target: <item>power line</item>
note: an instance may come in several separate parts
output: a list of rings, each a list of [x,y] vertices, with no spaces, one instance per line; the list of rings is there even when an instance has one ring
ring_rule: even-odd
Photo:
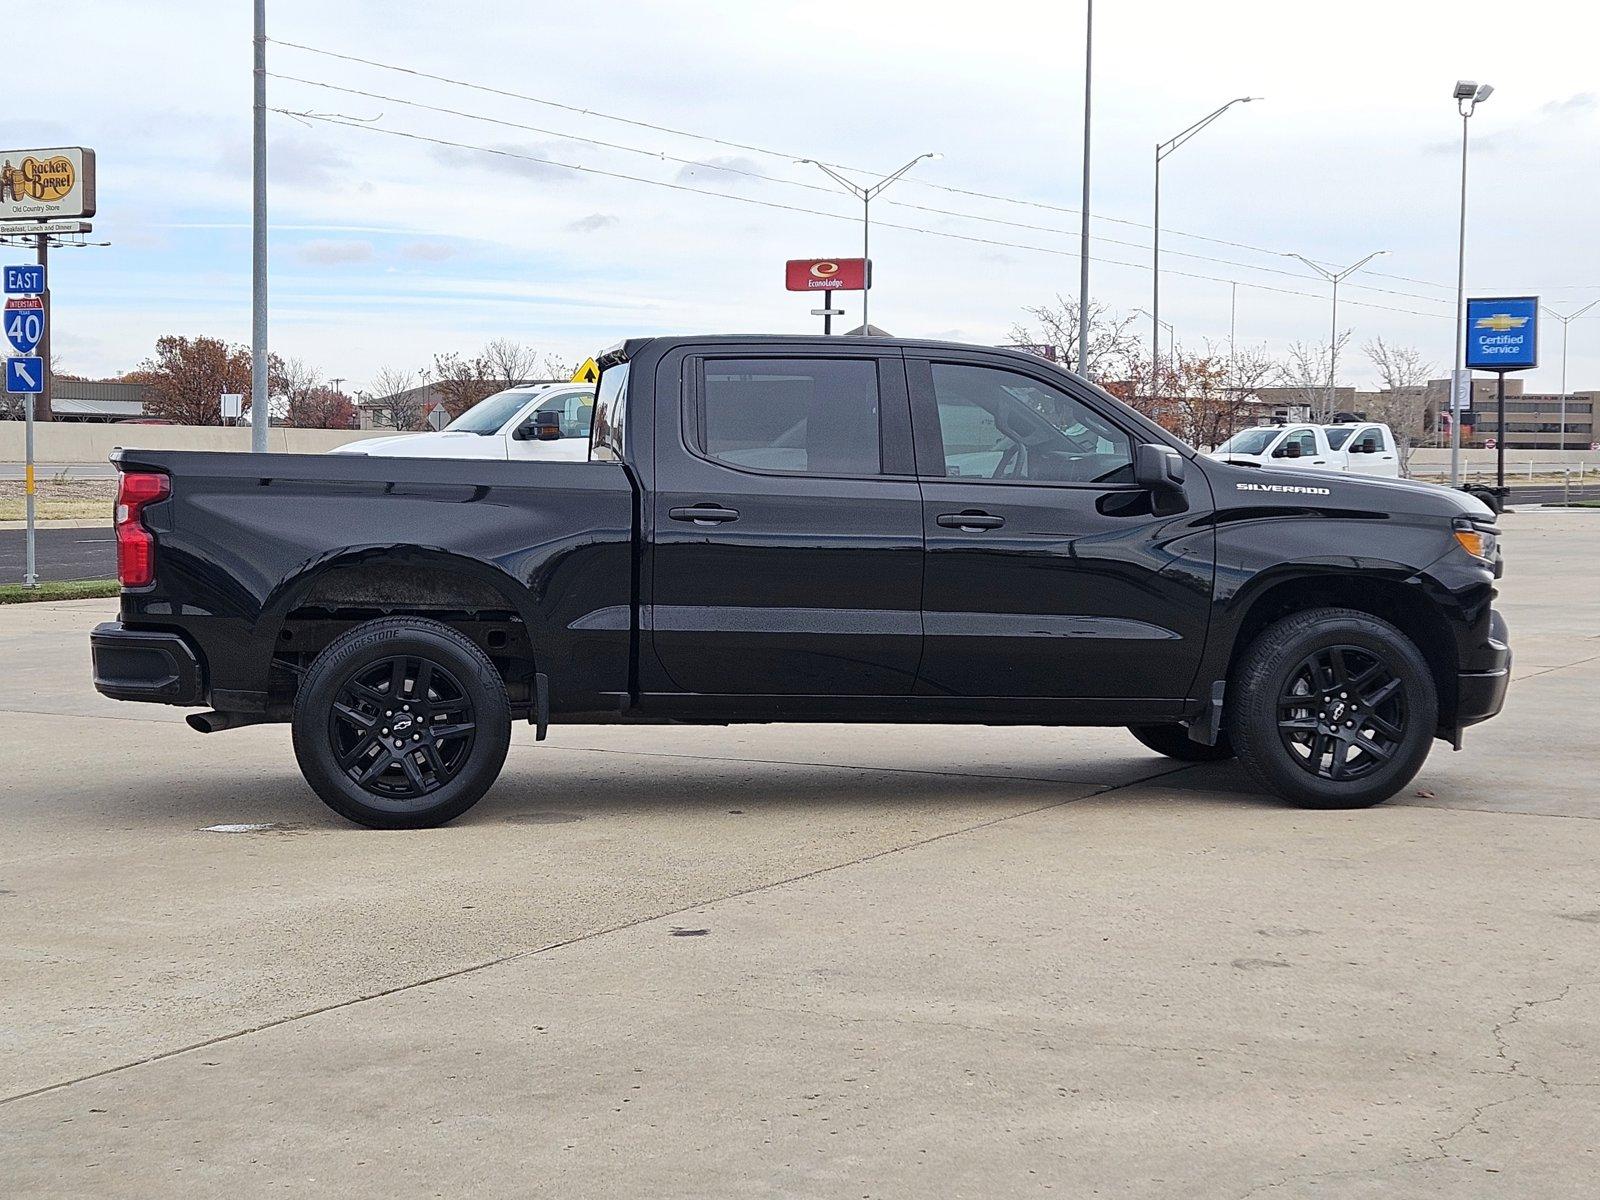
[[[483,146],[370,124],[345,116],[275,108],[271,111],[297,120],[318,122],[413,141],[534,163],[604,177],[643,184],[777,210],[854,222],[854,216],[767,200],[557,160],[498,147]],[[882,227],[959,241],[1034,252],[1077,259],[1077,251],[1012,242],[880,220]],[[1320,296],[1259,283],[1178,270],[1166,273],[1182,277],[1241,286],[1279,294],[1321,300]],[[1436,319],[1436,314],[1353,300],[1350,305]],[[1148,265],[1101,257],[1098,262],[1146,271]]]
[[[833,195],[836,189],[777,177],[724,164],[695,160],[631,145],[569,133],[524,123],[353,87],[269,71],[270,78],[412,108],[629,153],[690,168],[721,172],[758,181]],[[1073,230],[903,202],[893,202],[898,206],[936,215],[1072,237]],[[1198,261],[1301,280],[1311,279],[1299,271],[1175,250],[1168,253]],[[1360,287],[1370,291],[1428,302],[1447,303],[1445,299],[1352,282],[1349,287]],[[1094,241],[1147,251],[1147,244],[1093,234]]]
[[[546,106],[577,114],[734,149],[792,161],[806,156],[614,114],[590,108],[341,52],[280,39],[268,39],[277,45],[317,55],[464,88],[519,101]],[[928,188],[953,194],[1081,217],[1081,210],[1068,206],[963,188],[912,177],[905,182],[913,186]],[[1281,256],[1283,251],[1224,238],[1166,228],[1166,234],[1261,254]],[[1421,286],[1452,290],[1455,285],[1380,271],[1368,271],[1367,275]],[[1101,214],[1092,214],[1091,219],[1147,230],[1153,228],[1149,223]],[[710,169],[723,169],[761,179],[773,179],[755,172],[743,172],[725,165],[694,162],[694,166]],[[1600,290],[1598,285],[1553,285],[1533,290],[1547,291],[1570,290]],[[1187,253],[1190,258],[1264,271],[1273,270]],[[1364,285],[1350,284],[1371,290],[1408,298],[1430,301],[1434,299]],[[868,169],[829,162],[827,166],[862,174],[883,174]],[[886,204],[917,209],[924,207],[904,201],[884,200]],[[1005,223],[995,218],[986,218],[971,214],[955,214],[968,219]],[[567,134],[552,133],[548,135],[582,141],[595,141]],[[1099,239],[1109,244],[1136,245],[1103,237]],[[1292,272],[1274,271],[1295,278],[1309,278]],[[775,181],[801,187],[815,187],[792,181]],[[1024,228],[1048,228],[1020,225]]]

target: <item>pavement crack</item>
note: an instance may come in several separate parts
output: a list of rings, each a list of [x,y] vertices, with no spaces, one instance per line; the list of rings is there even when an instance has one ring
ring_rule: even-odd
[[[618,923],[540,945],[519,950],[412,981],[307,1009],[67,1079],[1,1097],[2,1106],[164,1061],[308,1019],[444,982],[691,912],[699,912],[719,904],[776,889],[986,829],[1193,769],[1193,764],[1180,764],[1134,779],[958,827],[842,861]]]

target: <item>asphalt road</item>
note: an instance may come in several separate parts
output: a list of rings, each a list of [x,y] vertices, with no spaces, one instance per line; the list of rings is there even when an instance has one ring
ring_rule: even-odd
[[[112,703],[90,689],[86,632],[116,605],[102,600],[0,608],[0,718],[7,728],[6,786],[0,789],[0,1190],[7,1198],[345,1198],[982,1197],[1527,1200],[1593,1196],[1600,1173],[1600,808],[1589,714],[1600,704],[1600,642],[1592,621],[1600,513],[1542,510],[1508,520],[1502,600],[1517,654],[1506,713],[1468,731],[1460,754],[1438,743],[1415,783],[1384,807],[1354,812],[1297,811],[1251,791],[1234,763],[1187,766],[1149,754],[1122,730],[876,726],[553,727],[545,743],[519,725],[502,778],[480,805],[447,829],[382,834],[351,827],[323,808],[298,776],[285,726],[196,735],[173,708]]]
[[[43,526],[37,530],[36,553],[39,577],[47,581],[110,579],[116,576],[116,553],[113,533],[108,526],[91,528],[62,528]],[[26,531],[22,529],[2,529],[0,533],[0,582],[20,582],[25,572],[26,556]]]

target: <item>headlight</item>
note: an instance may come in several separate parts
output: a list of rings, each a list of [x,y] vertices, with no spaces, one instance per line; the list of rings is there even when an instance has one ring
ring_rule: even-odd
[[[1452,532],[1457,543],[1472,556],[1485,563],[1492,564],[1496,556],[1498,530],[1491,526],[1476,524],[1470,518],[1460,517],[1453,522]]]

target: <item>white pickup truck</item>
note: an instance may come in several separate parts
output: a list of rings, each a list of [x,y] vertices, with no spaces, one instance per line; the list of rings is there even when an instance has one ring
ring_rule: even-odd
[[[1399,463],[1392,431],[1384,423],[1360,422],[1325,426],[1308,423],[1254,427],[1240,431],[1210,453],[1213,458],[1236,465],[1264,467],[1295,467],[1343,471],[1398,479]]]
[[[551,461],[587,461],[594,396],[593,385],[568,383],[517,387],[489,396],[438,431],[401,434],[352,442],[336,448],[332,453],[378,456]]]

